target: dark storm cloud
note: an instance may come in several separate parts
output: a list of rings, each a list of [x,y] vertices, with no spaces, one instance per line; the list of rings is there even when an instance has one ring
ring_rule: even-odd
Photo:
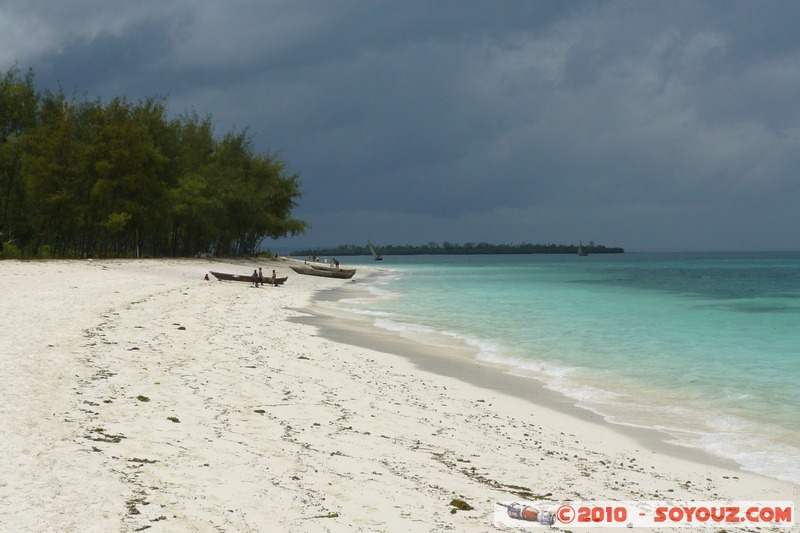
[[[168,37],[157,24],[147,24],[121,36],[102,34],[89,41],[82,41],[68,44],[57,55],[45,57],[45,61],[53,66],[40,69],[40,82],[48,87],[68,80],[69,86],[62,85],[64,92],[80,94],[90,87],[99,89],[108,96],[133,94],[142,97],[146,95],[157,96],[150,93],[154,85],[150,77],[155,74],[143,59],[149,57],[159,57],[170,45]],[[92,96],[101,96],[93,93]]]
[[[77,0],[65,2],[9,2],[0,8],[0,66],[34,67],[39,83],[102,98],[168,96],[171,112],[211,113],[220,132],[248,127],[258,146],[279,154],[302,179],[304,195],[296,214],[314,226],[301,244],[361,243],[368,237],[388,243],[441,241],[540,242],[595,241],[632,248],[800,248],[792,228],[798,227],[800,114],[800,34],[794,28],[800,9],[795,2],[546,2],[182,1],[123,3]]]

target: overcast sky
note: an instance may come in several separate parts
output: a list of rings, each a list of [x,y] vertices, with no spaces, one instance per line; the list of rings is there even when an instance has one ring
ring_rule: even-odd
[[[304,237],[271,243],[281,248],[346,244],[424,244],[429,242],[560,243],[594,242],[632,250],[799,250],[800,241],[800,1],[605,1],[227,0],[0,0],[0,68],[33,68],[39,89],[63,87],[67,93],[94,98],[167,96],[171,116],[190,110],[212,115],[218,135],[248,127],[258,148],[278,154],[300,178],[303,195],[294,214],[312,225]]]

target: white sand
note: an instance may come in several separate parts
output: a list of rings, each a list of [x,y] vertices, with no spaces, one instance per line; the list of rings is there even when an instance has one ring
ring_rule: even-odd
[[[494,501],[643,500],[772,500],[800,502],[800,487],[724,466],[696,462],[697,454],[657,453],[614,427],[450,377],[422,370],[409,359],[321,338],[316,328],[289,319],[305,316],[301,309],[314,306],[314,291],[350,282],[299,276],[277,263],[278,274],[290,276],[285,286],[254,288],[242,283],[201,281],[208,270],[246,273],[260,265],[269,273],[274,264],[201,260],[0,262],[0,389],[4,393],[0,414],[0,531],[32,532],[403,531],[493,531]],[[476,509],[451,513],[451,499],[464,499]]]

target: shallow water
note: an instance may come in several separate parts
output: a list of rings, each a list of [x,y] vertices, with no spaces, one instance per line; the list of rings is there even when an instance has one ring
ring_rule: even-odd
[[[510,371],[535,378],[615,423],[660,429],[678,444],[700,448],[736,461],[746,469],[800,484],[800,253],[752,253],[744,254],[622,254],[606,255],[442,256],[387,257],[379,264],[364,258],[348,258],[345,262],[380,267],[385,273],[374,282],[351,285],[369,292],[370,297],[340,302],[345,309],[374,316],[375,325],[419,341],[446,346],[458,339],[473,346],[478,359],[506,365]]]

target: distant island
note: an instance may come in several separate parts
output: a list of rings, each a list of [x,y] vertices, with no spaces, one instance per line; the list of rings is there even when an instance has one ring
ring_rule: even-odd
[[[479,243],[456,244],[447,242],[440,244],[432,242],[426,245],[415,246],[409,245],[398,246],[394,245],[377,246],[382,255],[434,255],[527,254],[577,254],[579,245],[571,244],[567,245],[559,244],[508,244],[496,245],[483,242]],[[340,245],[336,247],[298,250],[291,253],[292,256],[348,256],[371,255],[368,246],[346,245]],[[594,254],[625,253],[621,247],[608,247],[591,242],[581,247],[586,253]]]

